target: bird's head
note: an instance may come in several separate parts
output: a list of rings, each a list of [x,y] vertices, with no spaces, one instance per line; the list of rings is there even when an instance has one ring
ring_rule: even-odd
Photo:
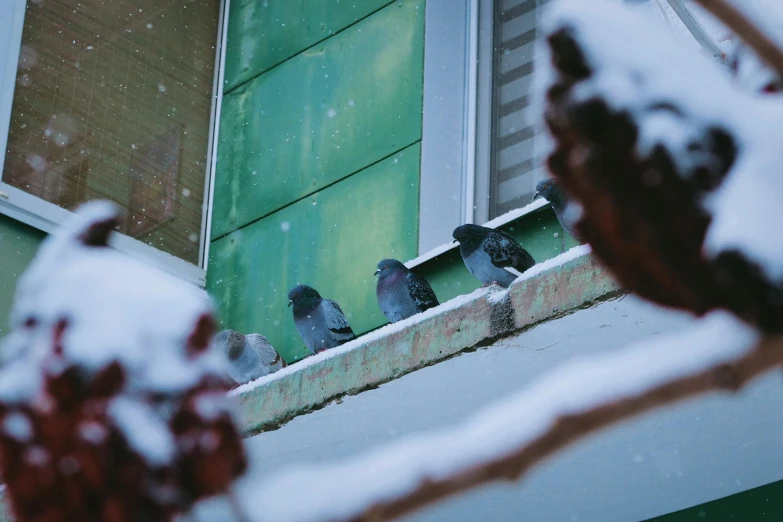
[[[548,178],[538,182],[536,186],[536,193],[533,200],[542,197],[551,203],[552,202],[560,201],[563,196],[563,190],[557,179],[552,178]]]
[[[477,225],[471,224],[464,224],[454,229],[453,234],[454,242],[458,241],[462,244],[478,244],[486,237],[487,233],[490,229]]]
[[[320,294],[316,290],[309,286],[305,285],[297,285],[289,291],[288,296],[289,301],[288,306],[294,305],[301,306],[310,304],[321,298]]]
[[[384,259],[377,264],[377,269],[373,275],[383,275],[397,269],[406,269],[405,265],[399,261],[394,259]]]
[[[231,360],[236,360],[242,353],[245,343],[245,336],[237,331],[230,329],[219,332],[213,339],[212,344],[224,353]]]

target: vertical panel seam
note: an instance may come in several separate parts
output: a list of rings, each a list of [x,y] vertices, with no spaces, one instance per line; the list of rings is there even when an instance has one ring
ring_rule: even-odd
[[[381,162],[414,146],[421,143],[421,136],[414,141],[395,150],[389,154],[382,157],[336,180],[313,191],[309,192],[294,200],[267,213],[244,224],[224,233],[210,241],[210,243],[216,242],[237,231],[245,228],[273,215],[301,201],[350,178]]]
[[[321,39],[274,64],[224,91],[224,96],[232,93],[236,90],[242,87],[263,75],[268,73],[302,54],[351,28],[390,6],[399,0],[392,0],[377,9],[335,32]]]

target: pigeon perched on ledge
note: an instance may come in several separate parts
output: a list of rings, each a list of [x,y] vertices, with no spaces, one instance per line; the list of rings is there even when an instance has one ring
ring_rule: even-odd
[[[376,293],[380,309],[390,322],[394,323],[408,318],[414,315],[439,305],[437,298],[428,282],[414,273],[398,260],[392,259],[385,259],[378,263],[378,268],[374,275],[379,275],[376,289]]]
[[[501,231],[472,224],[466,224],[456,228],[453,233],[454,239],[460,243],[460,253],[469,272],[481,281],[486,286],[494,283],[507,288],[523,272],[535,265],[533,257],[510,236]],[[508,268],[516,270],[518,274],[511,273]]]
[[[227,357],[228,363],[227,370],[230,377],[238,384],[243,384],[275,372],[286,366],[280,355],[274,349],[266,337],[260,334],[252,334],[244,335],[235,330],[228,329],[217,334],[213,340],[213,345]]]
[[[575,228],[580,212],[577,205],[569,199],[562,186],[555,178],[548,178],[538,182],[534,199],[542,197],[549,202],[560,224],[567,233],[582,243]]]
[[[355,338],[354,333],[338,304],[330,299],[322,298],[316,290],[306,285],[297,285],[288,294],[289,306],[293,305],[293,316],[296,329],[304,341],[309,351],[313,354],[339,346]]]

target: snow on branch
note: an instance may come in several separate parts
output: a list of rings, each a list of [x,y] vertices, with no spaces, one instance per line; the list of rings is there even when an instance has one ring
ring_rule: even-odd
[[[735,33],[750,47],[758,54],[761,59],[774,69],[779,77],[783,79],[783,49],[768,35],[757,27],[740,9],[726,0],[694,0]]]
[[[11,333],[2,341],[0,377],[0,468],[15,519],[20,522],[80,521],[127,522],[134,520],[166,522],[189,510],[197,500],[226,492],[246,467],[244,448],[228,397],[222,359],[208,348],[214,327],[211,302],[194,287],[108,247],[109,238],[118,222],[116,207],[106,202],[91,202],[80,207],[63,227],[43,242],[33,262],[19,280],[11,315]]]
[[[240,500],[256,522],[283,520],[291,522],[340,521],[378,521],[394,519],[449,496],[495,481],[515,480],[551,454],[597,430],[652,409],[710,391],[736,391],[754,377],[783,363],[783,337],[760,340],[754,329],[723,312],[715,312],[688,331],[639,343],[619,352],[575,361],[534,382],[525,390],[490,407],[455,428],[419,435],[336,464],[296,468],[258,483],[251,478],[239,484]],[[305,496],[298,495],[302,484],[319,484]]]
[[[550,172],[583,210],[575,228],[624,288],[662,305],[701,314],[725,308],[765,331],[776,334],[783,326],[783,236],[767,233],[768,223],[782,220],[780,199],[783,194],[783,177],[779,172],[783,156],[777,143],[777,130],[783,122],[783,105],[779,96],[763,96],[739,89],[718,65],[672,41],[658,28],[626,8],[569,0],[553,4],[547,15],[546,34],[552,69],[547,91],[546,121],[556,146],[546,161]]]

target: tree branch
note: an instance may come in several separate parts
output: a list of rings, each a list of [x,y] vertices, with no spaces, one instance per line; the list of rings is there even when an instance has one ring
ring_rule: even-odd
[[[783,49],[761,30],[739,9],[726,0],[694,0],[740,37],[744,42],[756,52],[761,59],[774,69],[779,77],[783,78]]]
[[[241,486],[240,499],[256,520],[319,521],[382,521],[397,518],[445,498],[491,482],[517,479],[547,457],[593,432],[655,408],[712,391],[735,391],[755,377],[783,363],[783,336],[760,341],[752,330],[722,312],[709,316],[689,332],[641,343],[624,351],[572,363],[531,385],[529,389],[484,411],[457,428],[415,437],[340,463],[290,471],[260,484],[250,480]],[[303,497],[296,494],[302,484],[318,484],[318,489]]]

